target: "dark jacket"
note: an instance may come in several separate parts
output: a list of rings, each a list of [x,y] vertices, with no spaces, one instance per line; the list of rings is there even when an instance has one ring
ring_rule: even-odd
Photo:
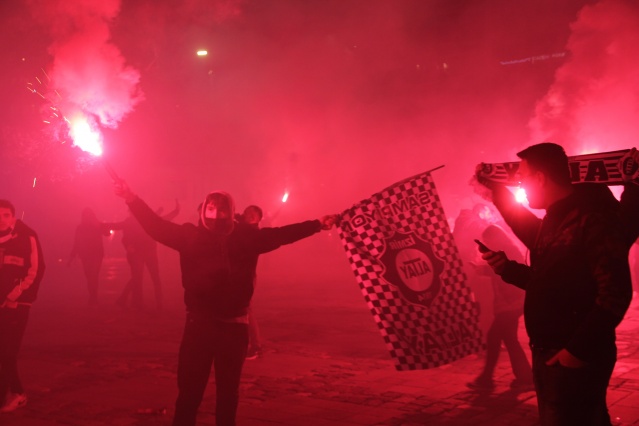
[[[110,235],[110,230],[108,226],[97,221],[93,223],[82,223],[77,226],[75,233],[74,244],[69,258],[72,259],[76,256],[80,257],[82,260],[98,258],[96,259],[102,259],[104,255],[103,238]]]
[[[45,267],[42,251],[38,238],[35,232],[20,220],[17,220],[10,237],[7,241],[0,243],[0,305],[6,299],[17,303],[30,304],[36,300],[38,289],[44,273]]]
[[[632,292],[627,256],[629,247],[627,233],[619,218],[618,205],[600,193],[594,194],[583,188],[549,207],[543,221],[513,206],[502,213],[514,232],[530,250],[530,267],[510,260],[502,274],[503,280],[526,290],[524,310],[526,328],[532,344],[540,347],[558,349],[566,348],[571,354],[585,361],[591,361],[602,356],[609,356],[614,351],[615,328],[622,319],[630,303]],[[501,211],[505,202],[496,199],[495,204]]]
[[[208,230],[204,226],[187,223],[180,225],[164,220],[156,214],[140,199],[136,198],[129,205],[132,213],[149,235],[159,242],[179,252],[185,303],[188,311],[209,313],[220,319],[235,318],[246,314],[254,289],[254,276],[259,255],[273,250],[283,245],[289,244],[321,231],[321,223],[317,220],[304,222],[276,228],[267,228],[257,229],[248,225],[236,223],[229,235],[217,234]]]
[[[624,190],[618,202],[615,198],[609,188],[605,184],[589,183],[574,184],[575,191],[582,197],[588,200],[593,208],[612,216],[618,223],[622,232],[621,237],[629,249],[639,236],[639,185],[628,183],[624,185]],[[506,222],[515,234],[529,250],[536,240],[538,228],[541,224],[541,220],[521,204],[515,201],[514,196],[505,186],[495,185],[493,189],[493,202]]]
[[[122,243],[126,251],[127,255],[141,256],[156,253],[157,245],[156,241],[145,231],[135,217],[129,216],[122,221],[109,223],[102,223],[101,226],[105,227],[109,230],[117,230],[122,231]],[[159,216],[164,220],[171,221],[179,214],[179,208],[176,207],[174,210],[167,214]]]

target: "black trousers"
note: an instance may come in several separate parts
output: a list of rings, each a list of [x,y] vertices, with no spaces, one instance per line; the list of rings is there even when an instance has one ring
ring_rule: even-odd
[[[234,426],[238,404],[240,377],[248,346],[248,328],[247,324],[228,323],[217,320],[206,314],[188,313],[179,355],[178,370],[178,382],[179,394],[177,399],[173,426],[190,426],[196,424],[196,416],[208,382],[212,366],[215,372],[216,396],[216,426]]]
[[[16,308],[0,308],[0,398],[4,398],[7,392],[18,393],[25,393],[18,374],[17,361],[18,354],[26,327],[29,315],[30,307],[21,305]]]
[[[487,379],[492,379],[494,371],[498,362],[501,349],[501,344],[503,341],[508,353],[512,370],[515,377],[523,381],[532,381],[532,370],[525,353],[518,339],[518,333],[519,317],[523,314],[518,311],[507,311],[497,313],[487,333],[487,347],[486,362],[481,376]]]
[[[129,264],[131,273],[131,277],[118,299],[119,304],[126,306],[130,296],[132,299],[132,304],[135,309],[144,309],[143,285],[144,269],[146,267],[154,287],[157,309],[161,311],[163,303],[162,285],[159,270],[159,262],[156,249],[143,251],[131,252],[127,252],[127,260]]]
[[[81,260],[87,284],[89,295],[89,305],[96,305],[98,302],[99,276],[103,259],[101,256],[87,256],[80,259]]]
[[[532,347],[533,363],[533,376],[537,395],[541,426],[570,426],[575,425],[610,426],[611,424],[606,402],[607,387],[616,361],[616,348],[611,348],[608,355],[581,368],[573,368],[565,367],[557,363],[551,366],[546,365],[547,361],[559,351],[552,349],[545,349]]]

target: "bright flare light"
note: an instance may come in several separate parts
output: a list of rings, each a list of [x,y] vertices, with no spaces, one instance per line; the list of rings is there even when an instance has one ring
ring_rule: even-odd
[[[208,55],[208,51],[206,50],[198,50],[197,53],[198,56],[206,56]]]
[[[70,130],[69,134],[73,140],[73,144],[82,150],[96,156],[100,156],[103,152],[101,138],[102,140],[101,134],[93,129],[85,117],[80,115],[81,116],[76,116],[69,121]]]
[[[515,200],[519,203],[525,204],[527,201],[526,193],[524,189],[520,187],[515,190]]]
[[[287,200],[289,195],[288,191],[287,193],[286,191],[282,198],[282,202],[284,203],[288,201]]]

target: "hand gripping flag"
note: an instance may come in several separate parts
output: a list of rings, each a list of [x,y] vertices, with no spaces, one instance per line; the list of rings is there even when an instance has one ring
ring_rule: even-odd
[[[481,332],[478,326],[478,309],[466,284],[461,261],[433,181],[429,171],[397,183],[371,196],[342,213],[340,235],[349,261],[366,302],[373,315],[398,370],[428,369],[448,363],[477,352],[482,348]]]

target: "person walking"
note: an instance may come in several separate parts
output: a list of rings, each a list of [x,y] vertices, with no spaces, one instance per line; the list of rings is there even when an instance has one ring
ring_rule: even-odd
[[[81,261],[87,285],[89,297],[88,302],[89,306],[98,306],[99,278],[104,255],[103,238],[110,235],[110,229],[107,224],[102,223],[98,220],[94,211],[90,208],[85,208],[82,212],[80,224],[76,228],[73,246],[68,261],[67,265],[70,266],[75,258],[79,257]]]

